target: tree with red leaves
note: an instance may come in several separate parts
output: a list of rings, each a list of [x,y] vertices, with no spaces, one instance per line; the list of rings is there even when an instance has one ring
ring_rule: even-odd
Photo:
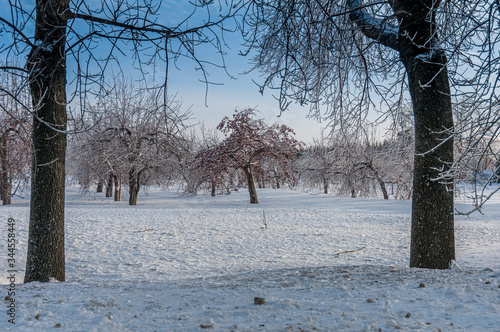
[[[213,178],[232,169],[241,170],[246,179],[251,204],[257,204],[258,200],[254,177],[255,171],[261,171],[268,165],[272,165],[274,171],[279,171],[282,178],[293,179],[294,175],[293,164],[302,147],[302,142],[297,141],[293,136],[295,134],[292,129],[284,125],[275,124],[268,126],[263,119],[254,119],[256,112],[253,108],[234,112],[232,119],[225,117],[217,127],[225,136],[224,140],[219,144],[203,150],[197,156],[200,166],[207,173],[208,177]]]

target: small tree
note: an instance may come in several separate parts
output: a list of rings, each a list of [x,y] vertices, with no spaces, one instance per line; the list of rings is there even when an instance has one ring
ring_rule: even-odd
[[[202,167],[213,176],[226,172],[230,169],[238,169],[242,171],[246,180],[251,204],[257,204],[258,200],[254,175],[255,170],[263,167],[266,161],[273,160],[273,166],[279,165],[279,170],[284,178],[293,178],[294,172],[292,165],[302,147],[302,143],[293,138],[294,132],[288,126],[275,124],[271,126],[266,125],[263,119],[253,119],[256,110],[246,109],[242,111],[236,111],[232,118],[225,117],[217,127],[226,137],[220,144],[204,150],[197,155]]]
[[[193,10],[185,16],[177,14],[174,21],[162,19],[169,10],[168,4],[155,1],[98,1],[91,4],[87,1],[51,0],[21,1],[21,0],[8,1],[8,6],[0,15],[1,26],[0,31],[0,54],[27,59],[26,66],[5,65],[0,68],[13,73],[28,73],[31,94],[33,121],[32,131],[33,153],[31,185],[30,220],[25,282],[38,281],[48,281],[51,277],[61,281],[65,280],[64,228],[65,177],[68,116],[66,106],[68,102],[79,100],[84,103],[74,103],[74,107],[84,110],[88,93],[100,94],[104,78],[110,71],[123,68],[120,63],[124,55],[133,56],[133,66],[138,69],[138,77],[161,86],[166,97],[168,63],[183,58],[192,59],[207,83],[207,65],[214,64],[197,56],[207,56],[206,47],[203,52],[197,51],[200,46],[207,44],[214,47],[219,55],[223,58],[225,45],[222,34],[228,30],[225,24],[241,7],[239,3],[198,0],[188,3]],[[149,72],[156,72],[163,62],[165,73],[159,85],[152,82]],[[169,21],[169,25],[163,25],[161,21]]]
[[[322,134],[319,139],[314,140],[313,144],[305,149],[301,155],[298,162],[299,162],[301,173],[301,180],[307,188],[316,188],[317,186],[321,186],[323,193],[328,195],[331,183],[335,174],[335,165],[337,158],[334,152],[334,147],[332,147],[328,139]]]

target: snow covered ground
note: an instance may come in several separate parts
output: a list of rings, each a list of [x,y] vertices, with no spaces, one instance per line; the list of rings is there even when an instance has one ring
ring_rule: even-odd
[[[34,283],[22,284],[26,251],[29,208],[27,201],[16,201],[10,206],[0,206],[0,218],[3,222],[0,238],[1,299],[0,330],[5,331],[249,331],[389,331],[397,330],[460,331],[500,331],[500,197],[495,197],[481,214],[456,218],[456,238],[457,266],[450,270],[438,271],[409,268],[410,202],[343,198],[283,190],[259,189],[260,205],[249,205],[246,191],[235,192],[227,196],[178,197],[177,193],[154,190],[140,197],[138,205],[133,207],[96,194],[80,196],[77,187],[68,187],[66,215],[66,282]],[[7,218],[15,218],[18,244],[16,255],[16,307],[15,326],[8,322],[6,295],[9,287],[7,268]],[[254,297],[264,297],[265,304],[254,304]],[[457,208],[468,210],[467,202],[457,202]]]

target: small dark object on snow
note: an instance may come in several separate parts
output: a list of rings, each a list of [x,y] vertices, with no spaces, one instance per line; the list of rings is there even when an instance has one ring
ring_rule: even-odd
[[[4,297],[5,302],[6,301],[10,301],[11,297],[10,299],[10,295],[9,297],[8,295]]]
[[[55,328],[60,328],[61,326],[61,324],[60,323],[56,323],[54,327]]]
[[[409,311],[405,316],[405,318],[410,318],[411,317],[411,313]]]
[[[265,298],[259,297],[254,297],[254,304],[259,305],[265,304]]]
[[[420,283],[419,286],[420,288],[424,288],[427,286],[423,283]]]
[[[365,301],[368,303],[374,303],[377,301],[371,298],[369,298]]]
[[[491,282],[489,280],[484,283],[486,284],[491,284]]]
[[[38,321],[40,319],[42,315],[39,313],[35,315],[35,317]]]
[[[200,328],[205,329],[209,329],[213,328],[213,325],[205,324],[200,324]]]

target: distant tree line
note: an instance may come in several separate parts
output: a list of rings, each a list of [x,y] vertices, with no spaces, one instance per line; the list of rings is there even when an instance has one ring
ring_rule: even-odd
[[[90,129],[72,136],[69,145],[69,175],[80,184],[83,191],[95,190],[120,201],[123,186],[127,189],[130,205],[136,205],[140,188],[145,185],[156,185],[166,188],[174,185],[185,195],[195,195],[202,191],[212,195],[227,194],[245,187],[249,193],[250,203],[258,203],[257,188],[297,188],[353,197],[372,197],[410,199],[412,190],[413,140],[410,127],[398,130],[392,137],[381,141],[363,131],[323,136],[308,145],[295,139],[293,130],[285,125],[269,125],[258,117],[258,111],[253,109],[236,110],[232,117],[224,117],[214,130],[196,130],[188,124],[190,113],[182,111],[182,105],[173,99],[164,107],[159,107],[158,95],[120,79],[104,98],[89,108],[84,119],[76,121],[90,124]]]
[[[91,191],[101,192],[117,201],[121,200],[124,187],[131,205],[136,205],[141,186],[157,185],[166,188],[174,186],[184,195],[195,195],[202,191],[212,195],[225,194],[244,188],[248,190],[251,203],[258,203],[257,188],[283,188],[307,190],[350,197],[368,197],[391,198],[408,200],[412,198],[413,158],[414,145],[412,121],[404,121],[398,126],[390,129],[382,139],[369,133],[367,127],[350,132],[321,133],[320,137],[307,145],[295,139],[292,129],[283,125],[269,125],[259,118],[257,109],[236,110],[232,118],[224,117],[217,128],[197,130],[188,124],[191,114],[182,110],[182,105],[174,99],[169,99],[166,105],[162,104],[163,96],[122,78],[116,78],[107,92],[93,104],[89,102],[84,117],[70,119],[76,130],[82,122],[89,128],[68,137],[68,176],[81,185],[82,192]],[[30,177],[31,149],[29,111],[16,99],[28,100],[29,96],[20,79],[3,75],[1,83],[7,93],[1,95],[3,108],[0,131],[1,190],[0,197],[4,204],[10,204],[11,196],[19,189],[28,187]],[[469,160],[469,169],[464,167],[457,178],[463,181],[480,181],[481,170],[496,170],[494,147],[490,146],[492,156],[482,154]],[[456,153],[462,153],[463,147],[459,139],[456,144]],[[481,179],[494,182],[496,179]]]

